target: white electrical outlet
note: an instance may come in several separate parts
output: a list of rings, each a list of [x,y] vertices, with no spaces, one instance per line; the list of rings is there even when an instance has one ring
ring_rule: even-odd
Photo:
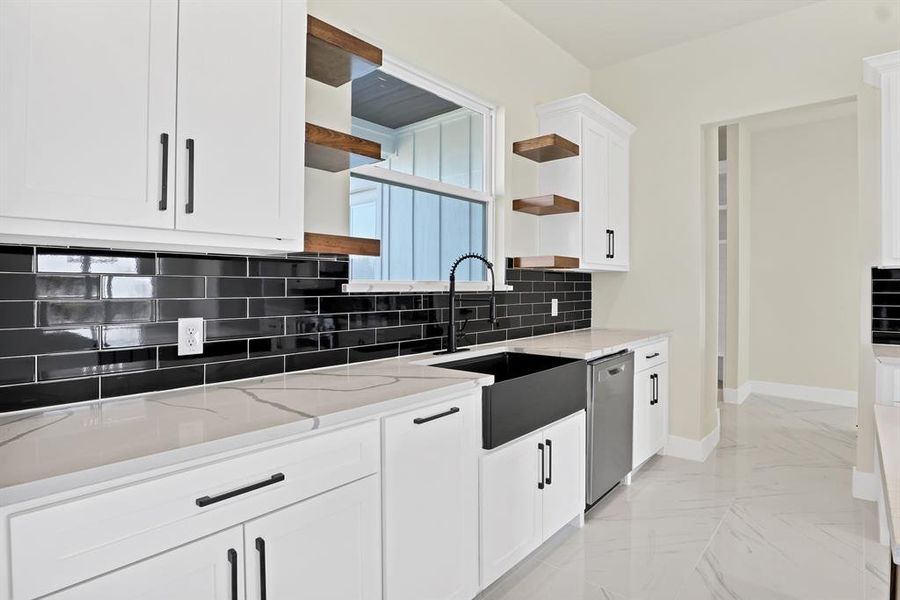
[[[178,320],[178,355],[194,355],[203,353],[204,335],[204,318],[182,318]]]
[[[553,298],[552,300],[551,298],[551,316],[558,316],[559,312],[558,304],[558,300],[557,298]]]

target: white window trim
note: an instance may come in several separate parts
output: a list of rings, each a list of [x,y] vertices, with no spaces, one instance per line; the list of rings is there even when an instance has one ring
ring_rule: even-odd
[[[512,289],[505,285],[505,259],[498,245],[500,221],[497,214],[495,169],[497,149],[497,106],[474,96],[391,57],[384,56],[381,71],[435,94],[483,116],[483,137],[484,143],[482,192],[413,175],[394,171],[373,165],[362,166],[351,169],[351,175],[377,182],[424,190],[440,195],[484,203],[485,207],[486,258],[493,263],[497,291]],[[352,280],[343,286],[344,292],[412,292],[445,291],[449,289],[449,281]],[[457,282],[457,288],[462,291],[486,291],[491,289],[490,276],[485,282]]]

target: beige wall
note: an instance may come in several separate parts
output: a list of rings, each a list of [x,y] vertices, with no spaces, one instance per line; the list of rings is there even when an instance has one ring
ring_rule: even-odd
[[[751,132],[750,247],[749,287],[750,291],[750,380],[856,391],[860,300],[857,290],[859,234],[858,225],[857,126],[855,115]],[[847,105],[855,113],[853,102]]]
[[[511,212],[511,198],[538,194],[537,164],[511,154],[512,142],[537,135],[537,119],[533,108],[538,104],[589,90],[589,70],[497,0],[472,1],[436,0],[417,2],[398,0],[309,0],[309,13],[356,34],[381,47],[386,54],[497,105],[501,110],[497,181],[505,235],[505,247],[509,256],[533,254],[537,252],[537,220],[534,216]],[[347,174],[314,173],[307,169],[306,230],[339,233],[347,233]],[[308,111],[310,120],[317,118],[339,121],[338,108],[342,112],[349,99],[350,85],[333,91],[313,82],[308,85]]]
[[[638,127],[632,141],[631,173],[632,215],[632,271],[626,275],[594,275],[593,320],[609,326],[666,328],[673,330],[670,430],[673,434],[699,440],[715,428],[715,397],[703,390],[707,349],[705,303],[709,244],[704,243],[706,199],[703,194],[703,124],[733,121],[746,116],[861,94],[861,58],[900,48],[900,10],[894,0],[835,1],[828,0],[617,64],[592,73],[592,94]],[[871,443],[870,432],[862,431],[862,443]]]

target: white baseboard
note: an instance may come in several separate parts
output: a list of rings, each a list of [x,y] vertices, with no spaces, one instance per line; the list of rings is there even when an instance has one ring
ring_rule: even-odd
[[[697,462],[704,462],[709,456],[719,443],[720,437],[720,418],[719,409],[716,410],[717,420],[715,428],[701,440],[695,440],[678,436],[669,435],[668,439],[664,452],[665,455]]]
[[[750,381],[749,385],[751,393],[786,398],[796,399],[846,407],[856,408],[858,404],[858,396],[856,391],[837,389],[759,381]]]
[[[852,493],[853,497],[862,500],[876,502],[878,499],[878,480],[875,473],[859,471],[853,466],[852,487]]]
[[[746,382],[734,390],[734,388],[723,388],[723,402],[731,404],[742,404],[751,393],[751,387],[750,382]]]

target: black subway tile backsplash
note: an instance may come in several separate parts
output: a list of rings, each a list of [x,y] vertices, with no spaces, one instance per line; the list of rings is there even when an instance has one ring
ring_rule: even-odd
[[[886,269],[872,268],[872,343],[900,345],[900,269]]]
[[[221,256],[0,245],[0,412],[178,388],[441,350],[449,303],[446,293],[346,294],[341,289],[350,277],[347,256],[306,254],[271,257]],[[497,325],[488,323],[487,294],[462,294],[484,302],[462,304],[458,311],[459,325],[466,324],[460,345],[506,340],[590,326],[590,277],[586,274],[507,269],[506,277],[516,291],[497,293]],[[204,351],[201,355],[177,356],[177,318],[200,317],[206,318]],[[900,305],[876,307],[876,317],[883,336],[900,336],[891,319],[900,319]],[[878,284],[879,296],[894,298],[892,284]],[[560,316],[550,317],[550,299],[560,300]],[[888,272],[881,280],[900,279]]]

